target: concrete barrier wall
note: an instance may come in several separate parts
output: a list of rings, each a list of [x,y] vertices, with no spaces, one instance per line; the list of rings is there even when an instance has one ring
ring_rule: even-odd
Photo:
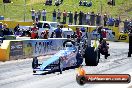
[[[37,40],[39,39],[35,40],[23,40],[23,53],[25,57],[39,56],[42,55],[52,54],[59,50],[63,48],[63,46],[62,48],[63,42],[67,39],[59,39],[53,38],[55,39],[47,39],[49,40],[45,39],[41,39]]]
[[[51,54],[55,54],[58,51],[62,49],[63,49],[63,42],[67,40],[66,38],[62,38],[58,39],[54,38],[52,40],[52,38],[50,39],[36,39],[30,40],[32,39],[26,40],[4,40],[0,49],[0,61],[5,61],[10,60],[21,59],[29,57],[39,56]]]

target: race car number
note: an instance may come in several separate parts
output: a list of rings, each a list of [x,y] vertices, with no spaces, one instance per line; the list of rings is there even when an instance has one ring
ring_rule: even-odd
[[[125,35],[120,35],[118,40],[126,40],[127,38],[127,36]]]

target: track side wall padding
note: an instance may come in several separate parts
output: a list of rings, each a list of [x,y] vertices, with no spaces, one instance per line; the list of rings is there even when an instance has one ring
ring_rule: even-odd
[[[8,28],[14,29],[18,23],[20,26],[32,26],[33,24],[33,22],[23,22],[11,21],[0,21],[1,22],[4,24],[7,24],[8,26]]]
[[[4,40],[1,47],[0,48],[0,61],[14,60],[19,59],[29,58],[31,57],[38,56],[49,55],[57,53],[58,51],[64,48],[63,45],[64,41],[68,40],[65,38],[52,38],[50,39],[36,39],[20,40]]]

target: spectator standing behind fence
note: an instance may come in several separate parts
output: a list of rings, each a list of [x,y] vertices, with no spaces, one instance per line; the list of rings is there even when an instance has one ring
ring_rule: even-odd
[[[82,18],[83,14],[82,11],[80,11],[79,16],[79,25],[82,25]]]
[[[66,21],[67,13],[64,9],[63,16],[63,23],[66,24]]]
[[[56,11],[55,8],[52,14],[53,14],[53,22],[56,22]]]
[[[86,23],[86,15],[83,11],[82,23],[84,26]]]
[[[115,18],[115,27],[119,27],[120,23],[120,19],[119,18]]]
[[[32,7],[31,14],[33,22],[35,22],[35,11]]]
[[[40,21],[41,17],[41,12],[39,8],[38,15],[38,21]]]
[[[95,25],[95,16],[94,12],[91,12],[90,17],[90,25]]]
[[[89,11],[86,15],[86,24],[89,25],[90,25],[90,15]]]
[[[59,9],[58,10],[57,15],[57,19],[60,24],[61,17],[61,13]]]
[[[108,18],[106,14],[105,13],[103,18],[104,22],[104,26],[107,26],[107,22]]]
[[[44,8],[42,11],[42,20],[45,21],[46,21],[46,16],[47,12]]]
[[[35,15],[36,23],[38,23],[38,12],[36,12]]]
[[[99,26],[101,25],[101,16],[99,12],[96,16],[96,25]]]
[[[69,15],[69,24],[72,25],[73,21],[73,14],[70,10]]]
[[[129,20],[127,19],[123,22],[124,24],[124,31],[125,33],[128,32],[128,28]]]
[[[78,14],[76,10],[74,14],[74,23],[76,26],[77,22]]]

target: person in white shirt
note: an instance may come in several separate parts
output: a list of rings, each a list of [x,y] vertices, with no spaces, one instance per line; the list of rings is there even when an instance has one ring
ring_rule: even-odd
[[[46,21],[46,14],[47,12],[44,8],[42,11],[42,17],[43,21]]]
[[[35,22],[35,11],[32,7],[31,14],[33,22]]]

